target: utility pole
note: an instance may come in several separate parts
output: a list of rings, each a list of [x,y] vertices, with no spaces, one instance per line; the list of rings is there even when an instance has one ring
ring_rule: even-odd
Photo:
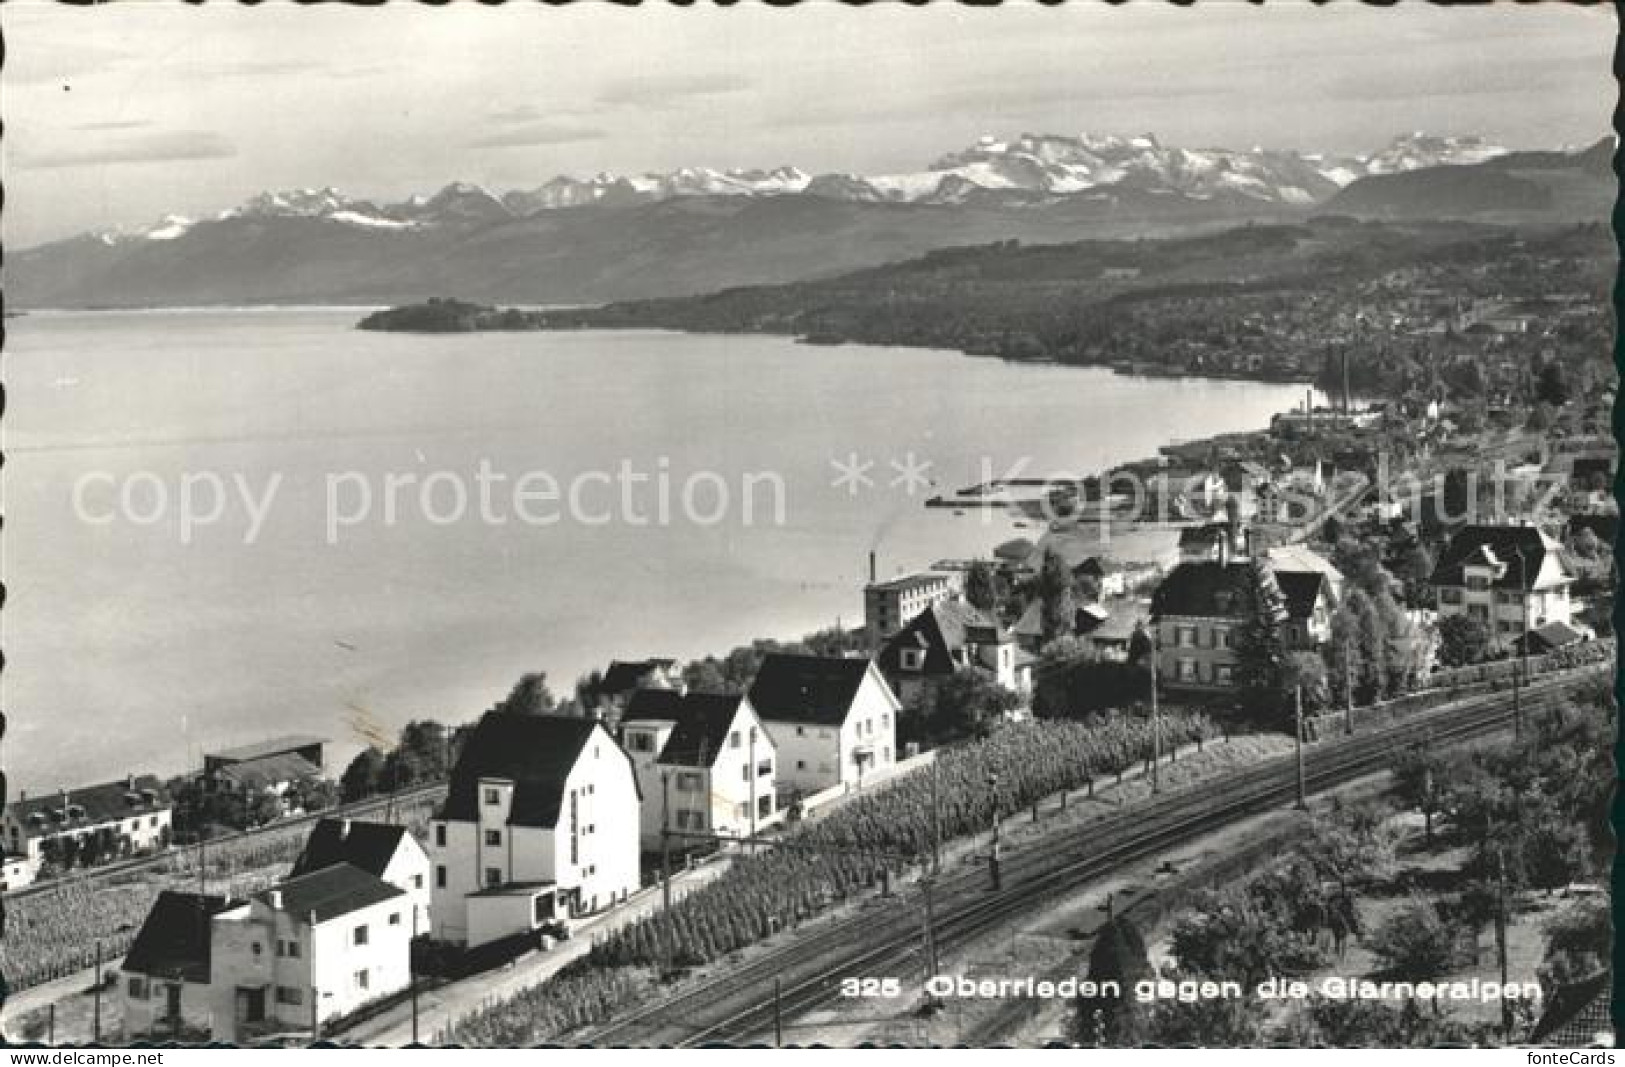
[[[1300,810],[1307,810],[1304,756],[1304,726],[1301,683],[1294,688],[1294,706],[1297,797],[1295,807]]]
[[[781,979],[775,975],[774,982],[773,1009],[775,1041],[775,1048],[782,1048],[783,1044],[781,1003]]]
[[[925,909],[925,949],[928,980],[938,973],[939,963],[935,938],[934,905],[934,880],[930,877],[922,879]]]
[[[662,827],[661,831],[662,851],[662,909],[669,916],[671,905],[670,880],[670,811],[669,807],[670,775],[669,771],[662,771],[661,779],[662,785]]]
[[[1354,680],[1352,646],[1351,634],[1346,632],[1344,636],[1345,668],[1345,719],[1346,733],[1352,737],[1355,731],[1353,714],[1354,710]]]
[[[1496,888],[1497,900],[1495,929],[1499,970],[1503,989],[1507,988],[1508,970],[1506,915],[1506,889],[1504,855],[1498,847],[1496,854]],[[1511,1001],[1503,997],[1501,1015],[1502,1028],[1506,1039],[1510,1040],[1512,1028]]]
[[[756,753],[757,727],[753,726],[749,728],[749,745],[748,749],[749,769],[749,798],[750,810],[749,825],[751,840],[750,851],[753,855],[756,850],[755,840],[757,836],[757,776]]]
[[[1158,656],[1159,642],[1158,630],[1154,623],[1151,633],[1151,714],[1150,726],[1152,741],[1151,791],[1154,796],[1160,792],[1160,726],[1158,692],[1158,682],[1159,660]]]
[[[931,874],[936,875],[941,873],[941,831],[939,785],[939,767],[934,754],[931,764],[931,779],[932,831],[932,865]]]
[[[992,834],[989,859],[990,865],[991,886],[994,893],[1001,890],[1000,852],[1000,826],[1001,810],[997,773],[991,773],[988,779],[993,798]]]
[[[93,992],[93,1026],[92,1041],[99,1044],[101,1037],[101,1001],[103,957],[102,939],[98,938],[95,944],[95,966]]]
[[[409,951],[408,955],[411,1008],[411,1044],[415,1045],[419,1044],[419,1016],[418,977],[416,972],[415,959],[416,943],[418,935],[418,910],[415,901],[412,905],[412,939],[409,943]]]

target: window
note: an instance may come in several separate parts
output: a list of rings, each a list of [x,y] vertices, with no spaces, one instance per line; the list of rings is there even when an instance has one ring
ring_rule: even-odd
[[[412,877],[412,884],[414,889],[419,889],[423,888],[423,876],[420,874],[414,874]]]
[[[738,731],[731,731],[729,739],[729,747],[732,749],[737,749],[741,747],[742,743],[741,733]]]
[[[401,916],[399,912],[389,914],[388,925],[393,926],[399,926],[401,923]]]
[[[367,926],[363,924],[354,928],[353,935],[353,944],[356,946],[364,946],[369,944],[369,931]]]
[[[771,816],[773,812],[773,796],[764,796],[758,798],[758,818],[766,818]]]
[[[679,791],[692,792],[698,792],[703,790],[703,779],[700,774],[691,772],[682,772],[677,777],[677,786]]]
[[[500,803],[500,793],[498,789],[494,788],[486,788],[484,791],[484,803],[487,805],[496,805]]]
[[[439,824],[435,826],[435,845],[440,848],[446,847],[447,841],[447,830],[445,824]]]
[[[653,751],[653,739],[650,734],[640,731],[627,733],[627,747],[632,751],[645,753]]]
[[[488,887],[495,887],[500,885],[502,881],[502,872],[500,868],[490,867],[485,869],[485,885]]]
[[[128,979],[128,993],[132,998],[145,999],[147,995],[145,978],[133,976]]]
[[[1227,685],[1231,683],[1233,670],[1231,666],[1222,664],[1215,667],[1215,671],[1214,680],[1219,683]]]
[[[742,820],[749,818],[750,814],[749,805],[745,803],[740,803],[735,806],[735,817]]]
[[[742,776],[742,780],[749,782],[751,776],[749,764],[746,764],[741,766]]]
[[[356,971],[354,977],[356,989],[364,991],[370,989],[370,975],[367,969]]]
[[[487,829],[484,834],[484,842],[487,847],[493,847],[500,846],[502,842],[502,834],[500,830],[492,829]]]
[[[436,888],[444,889],[447,885],[447,868],[443,865],[437,865],[435,870]]]
[[[298,988],[278,985],[276,989],[276,1003],[284,1005],[300,1005],[304,1002],[302,990]]]
[[[901,656],[901,665],[904,670],[913,671],[922,670],[924,657],[922,649],[902,649]]]
[[[757,771],[758,777],[768,776],[772,774],[772,760],[764,760],[759,763]]]
[[[285,943],[285,953],[288,958],[298,959],[301,955],[301,946],[299,941],[295,940],[290,940]]]
[[[252,954],[256,959],[262,955],[263,949],[261,943],[257,941],[251,943]]]
[[[806,770],[807,765],[805,760],[796,760],[796,770]]]
[[[1483,591],[1488,589],[1490,585],[1488,576],[1481,574],[1473,574],[1466,575],[1466,586],[1469,590],[1476,591]]]
[[[796,736],[801,737],[805,737],[805,728],[801,726],[797,726],[796,731]]]
[[[158,816],[151,816],[149,819],[149,826],[154,827],[158,825]]]
[[[1196,661],[1188,659],[1178,659],[1176,663],[1176,677],[1182,681],[1195,681],[1197,676]]]
[[[1463,594],[1461,589],[1456,587],[1444,587],[1439,590],[1439,597],[1441,604],[1458,605],[1463,602]]]
[[[1219,649],[1226,649],[1230,647],[1230,635],[1228,629],[1220,627],[1214,627],[1212,631],[1212,637],[1213,647]]]
[[[1196,643],[1197,629],[1193,626],[1178,626],[1176,630],[1176,644],[1180,647],[1194,647]]]

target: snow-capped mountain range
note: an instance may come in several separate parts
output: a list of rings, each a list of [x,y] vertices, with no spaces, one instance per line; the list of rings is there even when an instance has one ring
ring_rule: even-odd
[[[794,167],[722,170],[700,167],[634,175],[599,174],[586,179],[558,176],[534,188],[497,193],[473,183],[455,181],[433,194],[386,204],[349,197],[333,187],[262,193],[212,219],[309,218],[362,229],[407,231],[448,225],[510,221],[545,211],[592,206],[623,206],[685,197],[806,195],[854,202],[936,204],[1049,202],[1064,197],[1108,194],[1124,189],[1196,199],[1224,199],[1287,207],[1315,205],[1360,177],[1487,161],[1509,151],[1475,136],[1437,137],[1419,132],[1403,135],[1381,150],[1366,156],[1312,154],[1275,150],[1189,149],[1164,145],[1154,136],[1024,134],[1012,139],[986,137],[915,172],[873,175],[832,173],[813,175]],[[169,215],[151,226],[94,235],[108,246],[135,240],[171,241],[185,234],[201,220]]]

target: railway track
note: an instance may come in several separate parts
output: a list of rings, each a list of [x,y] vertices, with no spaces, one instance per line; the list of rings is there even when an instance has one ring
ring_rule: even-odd
[[[714,1043],[745,1044],[772,1034],[776,1019],[791,1019],[837,1000],[841,978],[918,974],[924,963],[922,891],[912,886],[888,902],[862,907],[854,914],[677,995],[615,1021],[582,1039],[598,1046],[690,1046]],[[939,954],[969,942],[1005,922],[1122,865],[1157,854],[1237,820],[1292,802],[1297,789],[1295,760],[1291,756],[1272,759],[1216,782],[1211,780],[1099,820],[1073,839],[1048,835],[1035,847],[1007,851],[1001,864],[1002,890],[992,893],[985,867],[969,867],[937,875],[934,935]],[[1393,729],[1320,742],[1305,751],[1306,790],[1323,791],[1384,769],[1396,749],[1422,742],[1449,744],[1496,732],[1513,723],[1513,698],[1509,692],[1485,694],[1416,715]],[[1550,710],[1576,682],[1612,668],[1606,664],[1536,681],[1522,692],[1526,722]]]

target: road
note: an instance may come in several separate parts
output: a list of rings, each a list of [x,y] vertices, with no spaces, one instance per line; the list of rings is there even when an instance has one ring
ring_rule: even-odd
[[[919,975],[923,967],[923,896],[917,886],[901,890],[887,906],[865,909],[690,988],[678,996],[641,1009],[579,1039],[598,1046],[688,1046],[723,1042],[742,1044],[773,1039],[775,1014],[784,1021],[836,1000],[841,978]],[[1296,761],[1287,755],[1104,818],[1085,839],[1047,837],[1035,847],[1005,853],[1001,890],[992,892],[985,868],[944,873],[935,880],[935,937],[939,953],[969,941],[1052,898],[1068,893],[1121,864],[1151,856],[1242,818],[1293,802],[1297,787]],[[1481,694],[1411,716],[1391,729],[1330,739],[1308,747],[1304,776],[1308,792],[1323,791],[1387,768],[1395,748],[1422,742],[1448,744],[1502,730],[1513,721],[1511,693]],[[1542,715],[1581,679],[1611,670],[1612,664],[1603,664],[1559,677],[1537,680],[1523,692],[1524,716]]]

